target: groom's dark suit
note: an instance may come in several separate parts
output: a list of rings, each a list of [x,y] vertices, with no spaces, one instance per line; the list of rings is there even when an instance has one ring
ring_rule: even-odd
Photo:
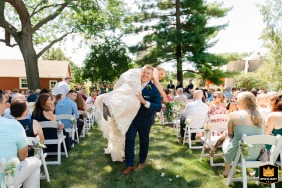
[[[126,134],[125,153],[126,165],[127,167],[132,166],[134,166],[134,156],[135,140],[136,134],[138,131],[139,139],[140,150],[139,153],[139,163],[144,163],[146,159],[148,153],[149,145],[149,135],[152,124],[153,125],[155,116],[154,118],[155,111],[160,111],[161,109],[161,100],[160,95],[157,89],[152,83],[151,80],[144,88],[142,91],[142,95],[145,100],[151,103],[149,108],[147,108],[142,104],[136,116],[130,126]]]

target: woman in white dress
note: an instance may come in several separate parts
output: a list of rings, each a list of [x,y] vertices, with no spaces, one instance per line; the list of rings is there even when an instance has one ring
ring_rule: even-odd
[[[98,96],[94,104],[95,118],[102,132],[104,137],[108,139],[108,147],[105,151],[105,154],[111,154],[112,161],[123,161],[124,153],[125,139],[125,135],[131,123],[135,117],[140,107],[140,101],[137,99],[136,94],[141,91],[141,74],[142,68],[134,68],[136,69],[131,69],[121,75],[115,86],[113,91]],[[167,98],[159,81],[165,76],[165,71],[162,67],[158,67],[154,69],[154,77],[152,81],[159,91],[163,99],[163,102],[166,103]]]

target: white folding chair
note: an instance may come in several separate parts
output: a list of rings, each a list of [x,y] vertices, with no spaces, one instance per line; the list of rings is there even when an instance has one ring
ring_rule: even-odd
[[[45,139],[45,141],[44,143],[47,147],[48,149],[48,145],[52,145],[56,144],[57,146],[57,152],[48,152],[48,155],[57,155],[57,161],[46,161],[46,164],[61,164],[61,155],[65,154],[68,159],[67,147],[66,149],[65,138],[67,137],[63,135],[63,131],[60,131],[58,134],[58,138],[56,139]],[[43,129],[47,129],[52,128],[57,130],[58,128],[58,122],[56,121],[41,121],[43,122],[39,122],[42,128]],[[63,143],[64,151],[66,152],[61,152],[61,144]]]
[[[201,160],[205,157],[210,157],[210,166],[224,166],[224,163],[214,163],[213,158],[214,160],[214,157],[222,157],[223,155],[223,153],[219,154],[214,154],[214,155],[212,158],[209,154],[205,154],[205,146],[209,145],[211,149],[213,149],[212,148],[220,137],[219,135],[218,137],[218,133],[225,132],[223,131],[227,130],[227,123],[228,115],[226,114],[214,114],[216,115],[211,115],[211,116],[206,124],[208,130],[205,130],[204,137],[201,137],[201,140],[204,142],[201,154],[200,160]],[[220,121],[217,120],[221,119],[220,120]]]
[[[247,182],[248,180],[253,181],[258,181],[258,177],[248,178],[247,179],[247,175],[246,168],[257,168],[261,166],[269,164],[274,165],[277,159],[279,153],[281,153],[282,139],[280,135],[275,136],[267,135],[262,135],[246,136],[245,133],[242,137],[242,141],[243,140],[245,144],[251,145],[255,145],[259,144],[266,145],[264,144],[272,145],[270,152],[270,161],[266,161],[266,162],[254,160],[252,161],[246,161],[246,160],[242,154],[242,151],[240,145],[239,147],[231,168],[226,184],[227,186],[229,185],[231,181],[239,181],[243,182],[243,188],[247,188]],[[242,178],[233,178],[233,175],[235,171],[237,165],[242,167]],[[271,184],[271,188],[275,188],[275,184]],[[239,159],[241,159],[241,162],[239,162]]]
[[[45,159],[47,155],[47,153],[43,153],[43,151],[41,148],[39,152],[39,158],[40,156],[41,163],[43,166],[44,171],[44,175],[42,176],[41,174],[40,178],[42,179],[46,179],[48,183],[49,181],[50,183],[50,179],[48,170],[47,165]],[[29,146],[33,146],[34,145],[33,142],[36,143],[36,138],[34,137],[27,137],[28,139],[28,144]]]
[[[193,140],[191,139],[192,133],[196,133],[200,132],[204,133],[205,132],[204,127],[204,123],[206,122],[207,114],[200,114],[197,116],[192,116],[194,117],[190,119],[190,124],[185,123],[187,124],[186,125],[184,129],[185,133],[184,131],[183,145],[185,145],[185,143],[188,143],[190,149],[202,149],[203,146],[194,146],[192,145],[193,143],[202,142],[202,140]],[[187,119],[191,118],[188,115]]]
[[[89,122],[88,124],[87,118],[88,117],[84,116],[88,114],[84,111],[80,110],[78,110],[80,116],[81,114],[83,117],[84,124],[81,137],[85,137],[86,133],[86,129],[90,129],[89,126],[90,128]]]
[[[76,119],[75,115],[65,114],[61,114],[59,115],[55,115],[57,121],[58,120],[68,120],[72,121],[73,126],[71,127],[73,128],[65,128],[65,131],[69,133],[74,141],[75,139],[75,133],[76,135],[77,140],[76,138],[77,143],[79,143],[79,137],[78,132],[77,125],[76,121],[73,121],[73,119],[77,120]]]

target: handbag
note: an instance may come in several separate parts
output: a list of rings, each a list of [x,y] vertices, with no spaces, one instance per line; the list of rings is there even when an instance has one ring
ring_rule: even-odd
[[[264,162],[269,161],[270,161],[270,155],[271,155],[270,151],[265,148],[265,146],[261,149],[260,154],[257,160],[260,161]]]

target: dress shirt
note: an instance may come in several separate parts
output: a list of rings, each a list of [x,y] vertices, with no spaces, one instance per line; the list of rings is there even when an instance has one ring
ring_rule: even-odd
[[[190,125],[188,125],[192,128],[202,128],[204,123],[206,120],[207,115],[208,111],[208,105],[202,102],[202,100],[196,100],[187,104],[183,113],[182,116],[187,117],[189,114],[189,117],[191,118]]]
[[[56,115],[65,114],[75,115],[77,119],[79,118],[79,114],[78,110],[77,105],[73,100],[68,97],[64,98],[65,99],[60,100],[56,106],[55,113]],[[72,128],[72,124],[73,125],[71,120],[61,120],[64,125],[65,128]]]
[[[141,84],[142,90],[145,88],[150,81],[148,82],[147,82],[143,84]],[[144,106],[147,108],[151,107],[150,106],[150,102],[148,101],[146,101],[146,104]]]

